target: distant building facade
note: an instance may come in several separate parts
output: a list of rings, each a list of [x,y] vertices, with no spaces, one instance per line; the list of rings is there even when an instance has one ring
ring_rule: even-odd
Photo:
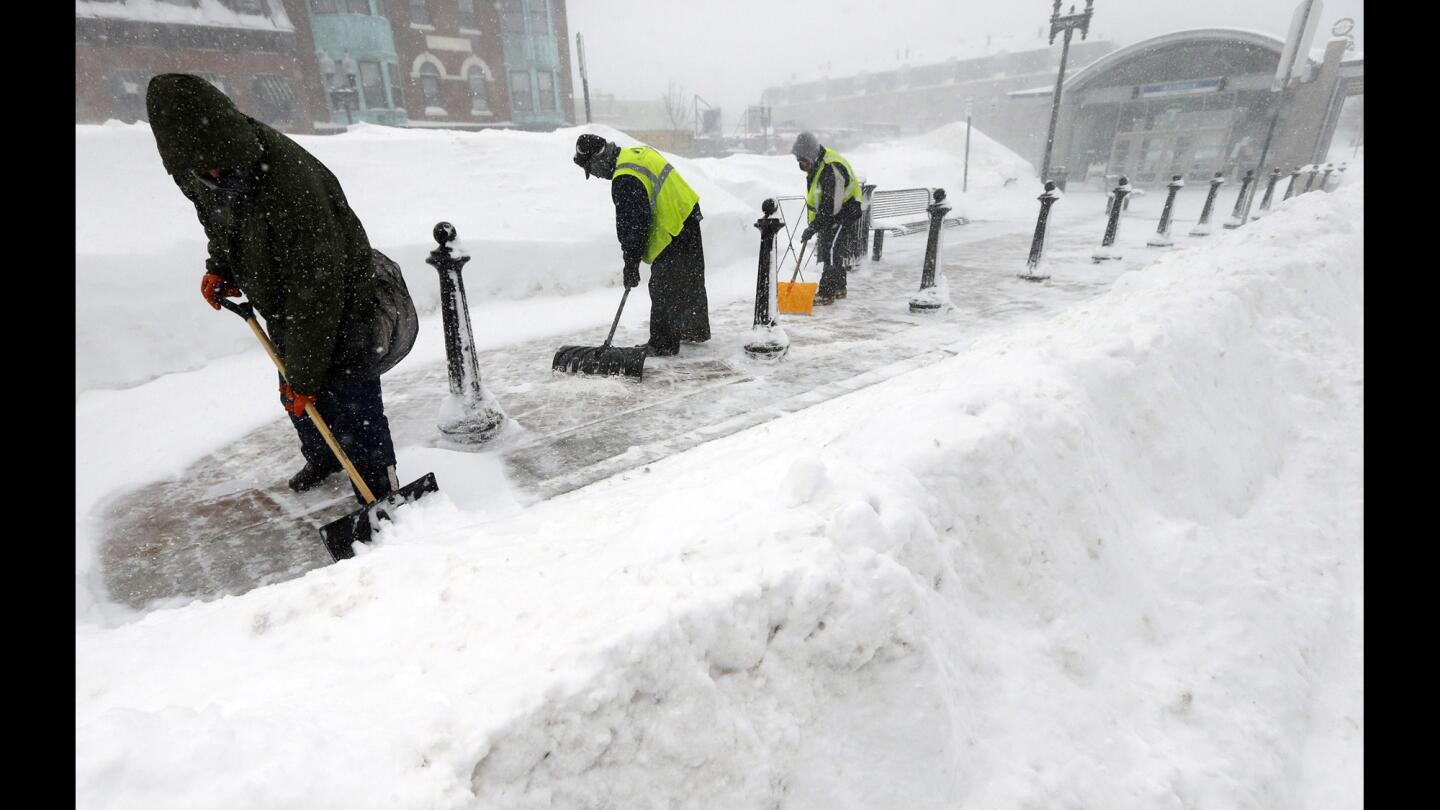
[[[1279,95],[1270,89],[1284,43],[1280,38],[1249,31],[1217,28],[1173,32],[1118,49],[1104,41],[1072,42],[1051,164],[1075,180],[1111,181],[1123,174],[1135,185],[1161,186],[1175,173],[1201,181],[1220,171],[1233,179],[1256,167]],[[761,99],[773,106],[776,131],[806,129],[885,134],[916,133],[965,119],[968,101],[976,127],[1038,167],[1042,164],[1060,52],[1057,46],[767,88]],[[1311,60],[1278,122],[1266,166],[1291,168],[1324,159],[1346,98],[1363,94],[1363,57],[1346,56],[1347,40],[1330,40],[1320,60]]]
[[[394,126],[476,129],[506,127],[547,130],[575,122],[564,0],[76,0],[76,123],[99,123],[112,118],[130,122],[145,119],[144,94],[150,77],[163,72],[188,72],[208,78],[249,114],[289,132],[334,132],[359,121]]]
[[[1201,29],[1162,35],[1112,52],[1067,76],[1051,165],[1067,165],[1071,180],[1124,175],[1134,184],[1160,187],[1176,174],[1201,182],[1219,171],[1233,180],[1256,168],[1279,95],[1271,89],[1285,42],[1277,37],[1236,29]],[[1266,159],[1267,167],[1293,168],[1325,159],[1345,97],[1363,94],[1363,58],[1345,58],[1347,40],[1330,40],[1320,61],[1310,60],[1278,122]],[[1049,93],[1015,97],[1016,107],[1028,107],[1038,120],[1050,113]]]
[[[951,122],[965,120],[967,103],[972,107],[975,126],[1013,150],[1027,156],[1044,146],[1045,121],[1036,133],[1032,117],[1014,110],[1008,93],[1054,84],[1059,65],[1060,47],[1044,47],[996,52],[984,56],[840,76],[767,88],[762,92],[762,104],[771,107],[772,122],[777,131],[818,130],[833,133],[848,131],[863,135],[918,134]],[[1068,65],[1074,67],[1095,60],[1116,48],[1111,42],[1096,39],[1072,42]]]
[[[109,119],[131,122],[145,119],[145,91],[150,77],[167,72],[186,72],[202,76],[235,100],[240,107],[257,118],[287,131],[311,132],[329,117],[310,45],[312,39],[301,3],[278,0],[76,0],[76,123],[99,123]]]
[[[330,124],[341,125],[362,122],[403,127],[407,120],[404,91],[408,78],[402,68],[390,20],[386,15],[385,0],[305,0],[318,70],[324,90]]]

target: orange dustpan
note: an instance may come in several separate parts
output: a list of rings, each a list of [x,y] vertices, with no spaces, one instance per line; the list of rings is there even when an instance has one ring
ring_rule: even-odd
[[[796,268],[789,282],[777,282],[777,305],[779,313],[790,314],[812,314],[814,298],[818,288],[818,282],[797,282],[804,253],[809,244],[802,244],[802,248],[797,259]]]

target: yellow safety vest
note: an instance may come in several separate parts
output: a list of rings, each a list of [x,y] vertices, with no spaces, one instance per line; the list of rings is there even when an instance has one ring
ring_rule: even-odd
[[[827,147],[822,156],[823,164],[837,163],[844,167],[848,175],[849,179],[845,192],[843,201],[860,200],[862,195],[855,173],[846,159],[838,153]],[[820,178],[824,171],[823,166],[815,172],[806,195],[806,205],[807,221],[812,222],[816,219],[816,214],[821,197],[819,185]]]
[[[686,220],[700,198],[658,151],[648,146],[621,148],[612,179],[624,175],[634,176],[642,182],[648,194],[652,212],[652,217],[643,262],[652,263],[682,229]]]

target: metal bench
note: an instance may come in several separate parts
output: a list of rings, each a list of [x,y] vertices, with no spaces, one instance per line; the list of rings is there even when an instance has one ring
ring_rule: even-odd
[[[881,260],[884,235],[888,232],[895,237],[927,230],[929,225],[927,209],[932,200],[932,190],[928,188],[880,189],[872,194],[863,218],[865,234],[874,233],[874,243],[871,260]],[[954,227],[967,224],[969,220],[959,214],[944,218],[943,227]],[[915,219],[915,215],[922,215],[921,219]]]

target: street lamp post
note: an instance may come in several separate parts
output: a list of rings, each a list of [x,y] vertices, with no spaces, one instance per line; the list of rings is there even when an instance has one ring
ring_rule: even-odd
[[[967,99],[965,107],[967,128],[966,131],[966,139],[964,157],[964,172],[962,180],[962,193],[968,192],[968,166],[970,149],[971,133],[972,101]]]
[[[1081,32],[1083,41],[1088,35],[1088,28],[1093,12],[1093,0],[1087,0],[1084,12],[1077,14],[1072,3],[1069,14],[1061,16],[1060,11],[1061,0],[1055,0],[1052,14],[1049,43],[1053,44],[1057,33],[1064,32],[1061,60],[1054,93],[1041,174],[1041,182],[1049,180],[1051,156],[1060,107],[1061,95],[1070,43],[1074,31],[1077,27]]]

